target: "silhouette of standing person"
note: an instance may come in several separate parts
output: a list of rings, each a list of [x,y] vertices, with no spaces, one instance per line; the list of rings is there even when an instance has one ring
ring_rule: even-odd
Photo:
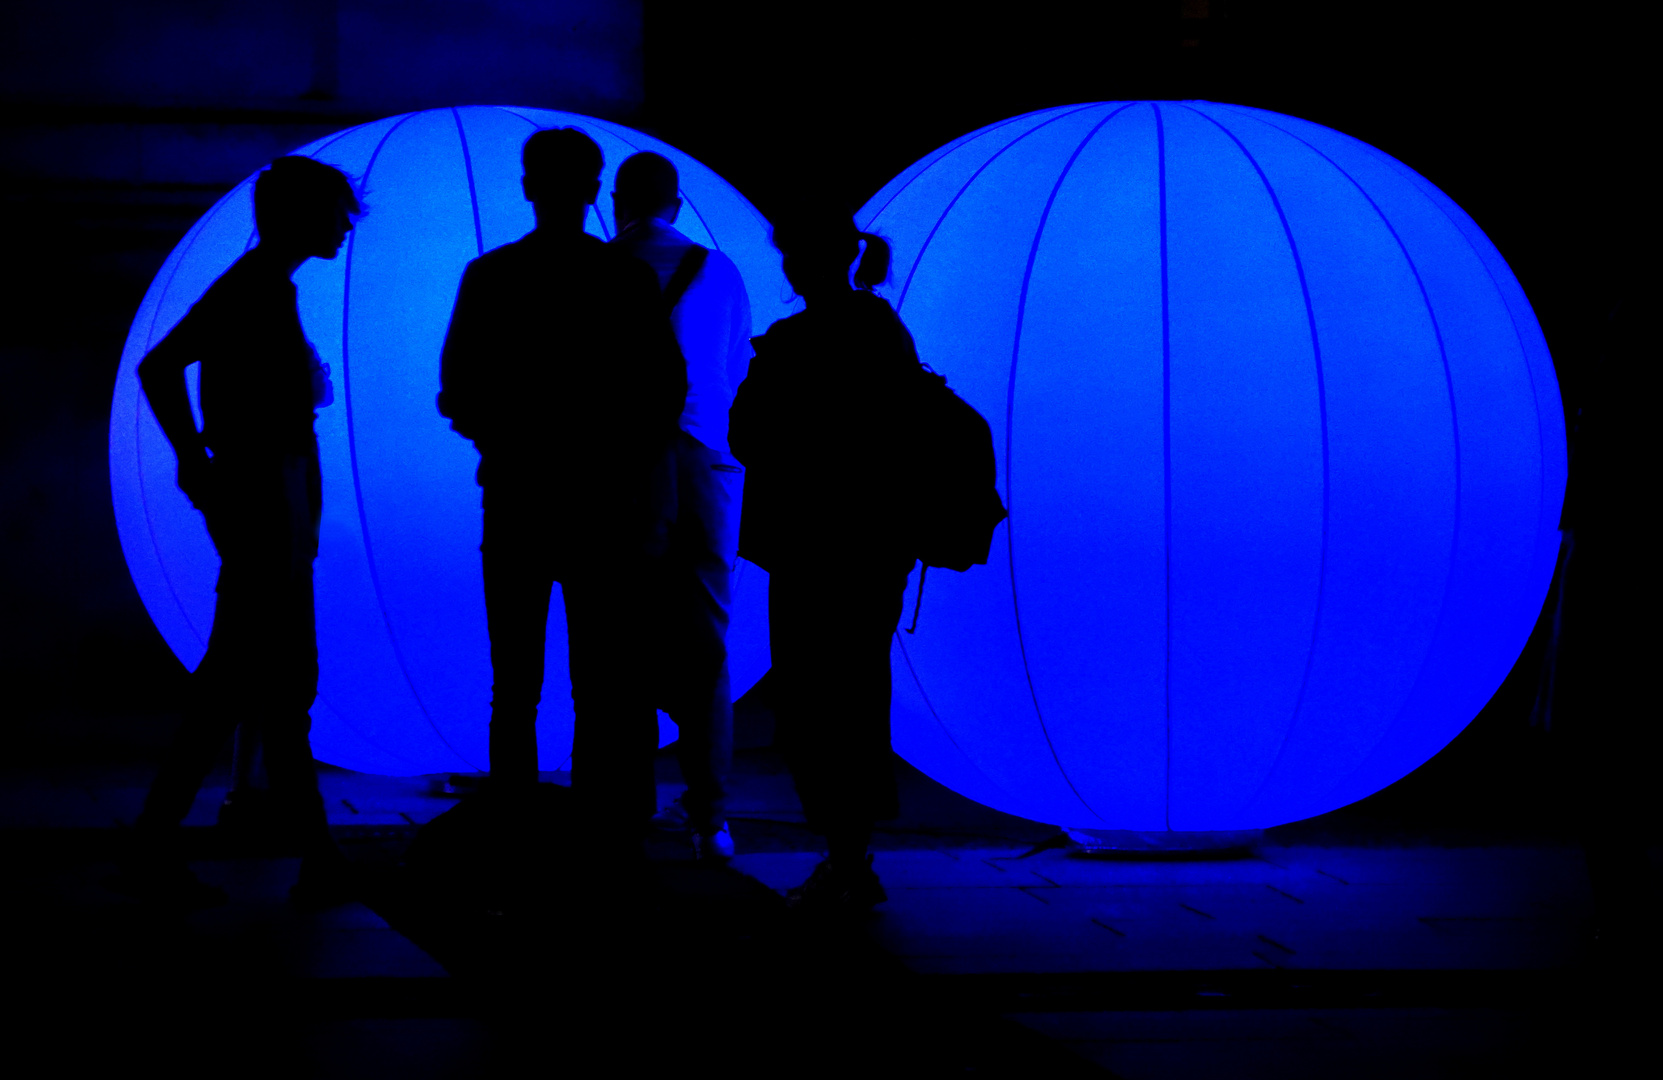
[[[886,899],[867,852],[873,824],[898,813],[890,744],[890,646],[902,610],[902,594],[913,562],[902,478],[908,407],[923,375],[911,336],[889,304],[869,291],[887,276],[889,253],[885,240],[856,230],[848,213],[812,205],[778,221],[772,234],[790,284],[806,300],[806,310],[777,322],[753,343],[756,354],[729,416],[732,453],[748,468],[740,551],[770,572],[769,611],[777,742],[785,753],[809,826],[826,837],[830,855],[787,899],[795,908],[860,911]],[[851,286],[850,265],[861,258]]]
[[[611,243],[647,263],[656,273],[687,368],[689,387],[675,447],[676,511],[658,592],[663,680],[658,702],[678,724],[677,755],[687,790],[678,803],[654,820],[689,828],[698,857],[722,859],[734,854],[726,820],[726,782],[731,767],[733,711],[726,650],[733,568],[737,555],[741,469],[728,453],[727,426],[734,388],[742,379],[751,354],[749,300],[737,268],[724,254],[695,244],[672,226],[681,207],[675,165],[660,155],[645,151],[629,157],[617,171],[613,201],[619,233]]]
[[[546,625],[553,583],[561,583],[567,622],[570,676],[576,716],[572,776],[574,794],[596,828],[621,826],[638,846],[656,802],[651,759],[657,748],[657,710],[648,680],[650,580],[667,544],[671,452],[686,394],[685,368],[650,267],[582,231],[586,212],[598,194],[602,155],[594,141],[574,127],[535,132],[522,147],[523,191],[535,210],[534,231],[471,262],[463,275],[443,352],[439,412],[479,448],[484,517],[482,556],[494,683],[489,739],[491,787],[509,793],[534,791],[539,767],[535,727],[543,680]]]
[[[178,849],[178,830],[221,746],[239,723],[260,732],[273,801],[297,831],[304,860],[292,897],[303,903],[330,903],[346,896],[345,861],[330,837],[309,743],[310,713],[318,678],[312,571],[321,511],[321,484],[313,411],[333,401],[327,373],[302,331],[292,274],[308,258],[334,259],[360,208],[351,181],[340,171],[305,157],[283,157],[258,176],[253,194],[259,242],[222,275],[140,365],[137,373],[157,419],[178,457],[178,485],[203,514],[221,560],[214,620],[206,654],[194,674],[182,727],[148,794],[136,825],[135,843],[117,883],[125,890],[197,903],[221,902],[223,894],[195,879]],[[200,364],[201,432],[196,428],[183,376],[190,364]]]

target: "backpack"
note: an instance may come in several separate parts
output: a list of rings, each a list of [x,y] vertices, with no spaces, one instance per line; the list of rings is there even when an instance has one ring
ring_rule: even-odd
[[[994,530],[1008,515],[996,489],[996,462],[991,430],[985,419],[947,386],[945,377],[923,366],[915,406],[915,422],[911,436],[914,458],[909,477],[914,486],[913,540],[921,568],[913,621],[907,632],[915,632],[925,576],[932,565],[962,572],[988,561]]]

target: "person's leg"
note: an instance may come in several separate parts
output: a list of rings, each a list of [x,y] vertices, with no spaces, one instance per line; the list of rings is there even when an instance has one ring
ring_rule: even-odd
[[[189,811],[226,738],[237,725],[238,709],[221,693],[223,681],[215,678],[225,647],[225,635],[218,631],[216,614],[216,630],[211,634],[208,652],[189,682],[182,722],[149,789],[135,825],[137,841],[143,851],[160,855],[171,853],[177,842],[177,829]]]
[[[570,673],[575,714],[572,784],[594,835],[621,827],[628,837],[643,834],[657,803],[652,761],[657,745],[657,709],[653,699],[653,684],[641,667],[650,659],[644,590],[647,574],[639,565],[597,568],[595,572],[569,576],[561,582],[567,619]]]
[[[181,725],[149,789],[135,825],[133,845],[125,858],[121,877],[126,887],[170,889],[181,894],[198,893],[209,903],[224,896],[210,898],[184,865],[179,830],[226,740],[240,721],[258,709],[259,698],[246,692],[258,667],[261,621],[257,566],[270,554],[251,540],[257,536],[248,507],[225,502],[208,519],[210,533],[221,556],[214,618],[205,655],[189,679]]]
[[[261,564],[274,558],[270,545],[260,544],[259,515],[247,497],[232,501],[230,491],[206,521],[222,563],[216,584],[215,612],[206,653],[190,677],[181,727],[148,792],[144,806],[135,824],[140,847],[172,843],[175,831],[189,811],[227,736],[236,728],[240,719],[255,712],[261,704],[259,696],[246,693],[251,672],[258,671],[262,646]]]
[[[327,816],[318,785],[316,766],[309,741],[310,709],[316,697],[318,670],[314,600],[309,563],[302,577],[285,581],[273,593],[266,650],[270,665],[265,683],[268,695],[259,730],[264,745],[268,778],[275,807],[293,833],[303,857],[303,877],[313,868],[306,863],[334,865],[342,858],[328,831]]]
[[[900,614],[906,569],[899,558],[829,571],[787,571],[770,575],[770,611],[774,672],[780,683],[776,715],[777,729],[810,827],[828,837],[829,861],[837,873],[858,878],[869,874],[866,854],[873,822],[894,817],[898,811],[889,737],[890,674],[888,650]]]
[[[731,604],[731,573],[737,554],[737,489],[741,473],[728,457],[683,433],[678,449],[678,515],[672,534],[662,597],[668,638],[664,650],[669,679],[663,705],[678,725],[677,755],[687,790],[683,800],[693,830],[714,834],[726,822],[726,785],[732,762],[733,716],[726,643]]]
[[[548,541],[505,513],[486,510],[483,554],[485,598],[493,674],[489,748],[491,778],[494,785],[518,788],[536,784],[538,771],[536,722],[545,670],[547,619],[554,578],[544,561],[536,557],[535,546]]]

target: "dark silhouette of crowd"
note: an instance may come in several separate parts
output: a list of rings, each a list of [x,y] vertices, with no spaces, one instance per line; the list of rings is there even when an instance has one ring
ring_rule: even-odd
[[[740,554],[768,571],[775,730],[811,827],[825,837],[829,856],[787,899],[802,911],[860,912],[886,899],[867,853],[874,824],[898,813],[890,750],[890,643],[928,522],[918,521],[915,460],[942,399],[895,311],[871,290],[888,275],[888,244],[856,229],[846,204],[808,196],[776,216],[773,233],[788,281],[807,306],[752,339],[749,301],[735,264],[674,228],[682,204],[673,163],[642,152],[621,163],[611,195],[618,235],[607,243],[583,231],[600,191],[601,149],[580,129],[538,130],[523,144],[523,192],[536,214],[533,231],[470,262],[463,273],[442,354],[437,410],[478,449],[483,518],[482,566],[492,666],[488,778],[475,798],[530,812],[540,791],[536,730],[549,606],[557,583],[567,620],[575,728],[570,798],[575,830],[596,860],[641,861],[651,830],[684,830],[699,860],[723,861],[735,852],[726,814],[734,728],[726,642],[734,567]],[[312,586],[322,495],[313,411],[332,402],[329,374],[302,332],[292,274],[307,258],[334,258],[360,210],[353,180],[309,158],[281,157],[254,187],[259,243],[222,276],[140,365],[141,384],[178,458],[178,485],[204,514],[221,562],[215,623],[177,740],[153,783],[116,888],[194,907],[225,899],[193,876],[179,847],[179,827],[225,739],[237,732],[240,781],[258,743],[270,782],[269,809],[303,858],[293,900],[323,907],[354,895],[351,870],[329,836],[307,734],[319,674]],[[653,771],[660,708],[676,721],[685,795],[658,807]],[[996,513],[982,521],[981,561],[998,518],[989,441],[982,469]],[[200,363],[202,430],[195,425],[183,376]],[[221,815],[247,815],[253,792],[241,781]]]

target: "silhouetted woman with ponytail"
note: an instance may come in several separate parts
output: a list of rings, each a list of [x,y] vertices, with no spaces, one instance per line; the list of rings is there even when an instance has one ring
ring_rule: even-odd
[[[905,534],[902,477],[911,402],[922,373],[912,338],[888,303],[870,292],[888,274],[889,248],[883,239],[857,231],[849,214],[813,208],[779,220],[772,234],[790,284],[806,300],[806,310],[777,322],[753,343],[757,352],[730,412],[731,451],[747,468],[740,541],[740,552],[769,571],[772,668],[777,741],[787,757],[809,826],[826,837],[830,855],[787,899],[798,908],[860,911],[887,899],[866,853],[874,823],[898,814],[890,745],[890,649],[914,557]]]

